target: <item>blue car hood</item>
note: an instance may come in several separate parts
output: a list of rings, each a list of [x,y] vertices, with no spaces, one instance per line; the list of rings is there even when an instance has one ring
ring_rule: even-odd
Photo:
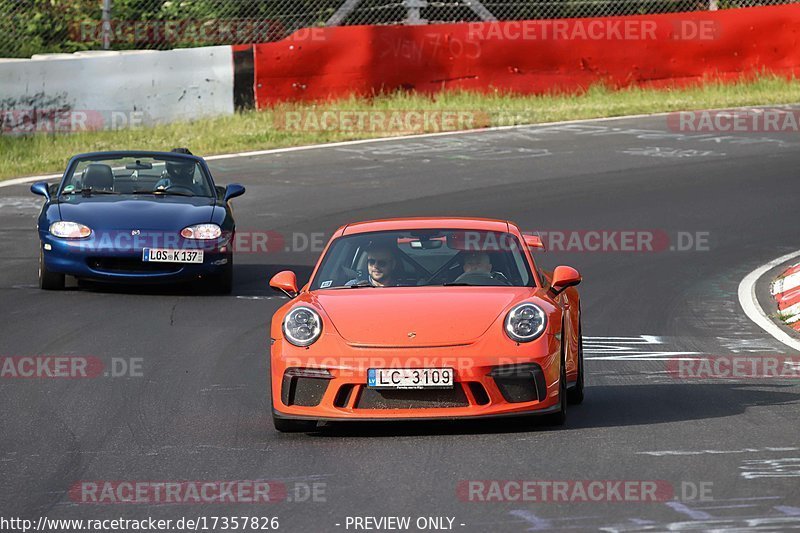
[[[63,198],[59,205],[61,220],[81,223],[95,230],[126,230],[130,229],[151,230],[178,230],[193,224],[211,222],[214,209],[214,198],[169,196],[165,197],[141,196],[93,196],[87,197],[76,195]]]

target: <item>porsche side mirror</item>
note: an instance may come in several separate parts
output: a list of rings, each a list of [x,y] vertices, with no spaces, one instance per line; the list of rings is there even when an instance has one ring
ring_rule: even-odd
[[[298,294],[297,281],[295,273],[287,270],[288,271],[281,271],[273,276],[270,281],[270,287],[284,293],[291,298],[295,298]]]
[[[38,182],[31,185],[30,189],[32,193],[45,197],[48,201],[50,199],[49,185],[45,182]]]
[[[577,285],[582,281],[582,277],[576,269],[568,266],[559,266],[554,270],[550,292],[555,296],[559,294],[569,287]]]
[[[544,251],[545,247],[540,237],[531,235],[524,235],[524,241],[526,246],[531,249],[536,249]]]
[[[245,187],[239,184],[230,184],[225,188],[225,192],[223,200],[226,202],[232,199],[243,195],[246,191]]]

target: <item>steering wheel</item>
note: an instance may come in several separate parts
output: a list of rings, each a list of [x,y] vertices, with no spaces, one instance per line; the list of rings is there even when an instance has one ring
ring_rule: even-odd
[[[499,271],[492,271],[490,274],[491,277],[496,280],[508,285],[511,285],[511,283],[508,279],[505,274]]]
[[[466,273],[463,273],[452,282],[458,284],[463,284],[475,286],[486,286],[511,285],[508,281],[492,275],[492,273],[486,272],[470,272]]]
[[[420,279],[419,285],[431,285],[435,280],[440,279],[444,282],[448,280],[449,275],[451,275],[451,270],[459,266],[459,255],[456,255],[449,260],[432,274],[428,277]],[[451,280],[456,278],[450,277]]]

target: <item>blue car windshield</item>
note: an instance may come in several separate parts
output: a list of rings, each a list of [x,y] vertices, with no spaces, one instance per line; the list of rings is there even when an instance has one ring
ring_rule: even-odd
[[[145,194],[212,197],[214,191],[211,181],[204,171],[202,166],[195,161],[177,157],[173,158],[166,156],[122,156],[80,159],[63,182],[61,194],[115,194],[124,195]]]

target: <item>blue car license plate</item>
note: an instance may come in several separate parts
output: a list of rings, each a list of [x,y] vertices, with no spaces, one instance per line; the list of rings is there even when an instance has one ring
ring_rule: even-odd
[[[165,249],[145,248],[143,251],[143,262],[186,263],[203,264],[203,250],[183,250]]]

